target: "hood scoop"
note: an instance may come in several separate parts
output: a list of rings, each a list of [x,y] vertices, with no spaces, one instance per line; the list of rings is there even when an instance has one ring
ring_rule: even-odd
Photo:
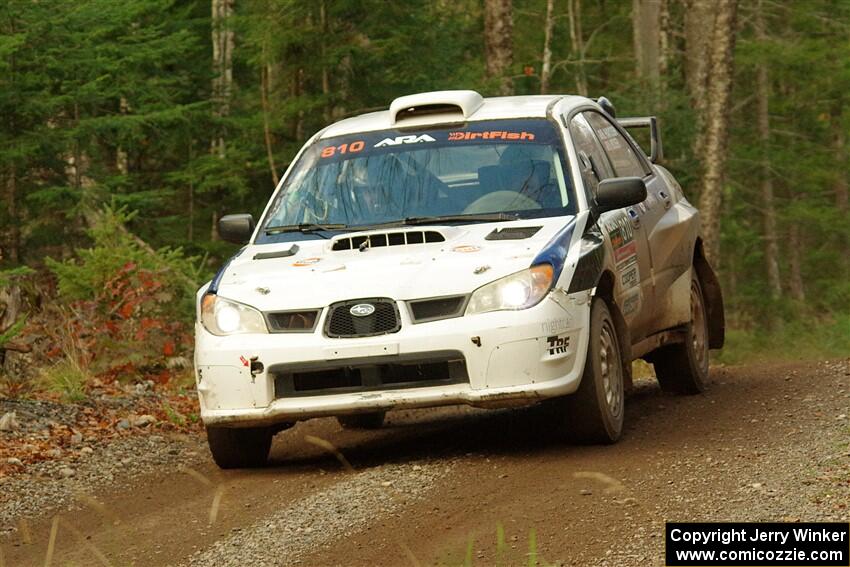
[[[272,252],[261,252],[254,255],[253,260],[269,259],[289,257],[293,256],[298,253],[299,248],[297,244],[292,244],[290,248],[285,249]]]
[[[426,231],[401,231],[378,233],[373,233],[366,235],[358,235],[338,238],[332,243],[331,251],[341,251],[358,249],[362,251],[372,248],[391,246],[403,246],[430,243],[444,242],[446,238],[438,231],[430,230]]]
[[[535,235],[542,227],[540,226],[534,226],[530,227],[516,227],[496,228],[485,237],[485,240],[491,241],[496,240],[521,240],[529,238]]]

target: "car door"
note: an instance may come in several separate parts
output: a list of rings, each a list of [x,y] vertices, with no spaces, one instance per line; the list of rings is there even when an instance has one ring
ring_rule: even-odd
[[[650,238],[653,229],[665,212],[665,204],[669,207],[669,198],[666,202],[658,197],[660,193],[668,197],[665,184],[653,171],[631,139],[604,114],[594,111],[586,111],[582,113],[592,128],[609,160],[611,169],[616,177],[634,176],[643,178],[647,188],[647,197],[645,201],[624,209],[628,224],[623,223],[623,232],[633,231],[637,258],[630,254],[630,244],[626,243],[624,248],[615,259],[622,279],[629,281],[637,279],[640,283],[640,296],[638,300],[641,304],[634,308],[638,311],[633,330],[633,338],[638,339],[655,331],[653,322],[658,303],[654,260]],[[615,238],[621,234],[615,225],[611,235],[613,246]],[[631,271],[635,265],[639,273],[635,279]],[[626,305],[624,311],[631,307]]]

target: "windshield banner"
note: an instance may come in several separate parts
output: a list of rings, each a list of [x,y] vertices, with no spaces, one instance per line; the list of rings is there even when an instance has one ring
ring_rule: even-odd
[[[546,119],[535,120],[503,120],[476,122],[437,129],[419,130],[415,133],[401,130],[387,130],[363,133],[321,140],[316,145],[314,151],[318,152],[320,161],[326,163],[388,152],[394,153],[430,147],[440,147],[464,145],[480,145],[484,143],[503,144],[535,144],[550,145],[559,143],[557,130]]]

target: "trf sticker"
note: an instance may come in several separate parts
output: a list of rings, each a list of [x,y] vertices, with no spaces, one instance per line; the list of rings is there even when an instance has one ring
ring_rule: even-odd
[[[557,336],[551,336],[546,338],[548,345],[548,351],[549,355],[563,354],[567,352],[570,344],[570,337],[568,336],[561,337]]]

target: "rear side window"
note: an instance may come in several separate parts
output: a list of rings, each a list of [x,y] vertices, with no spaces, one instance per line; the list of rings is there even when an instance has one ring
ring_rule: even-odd
[[[623,136],[608,120],[599,113],[588,111],[583,114],[595,132],[611,162],[616,177],[625,177],[629,176],[644,177],[647,173],[632,147]]]

